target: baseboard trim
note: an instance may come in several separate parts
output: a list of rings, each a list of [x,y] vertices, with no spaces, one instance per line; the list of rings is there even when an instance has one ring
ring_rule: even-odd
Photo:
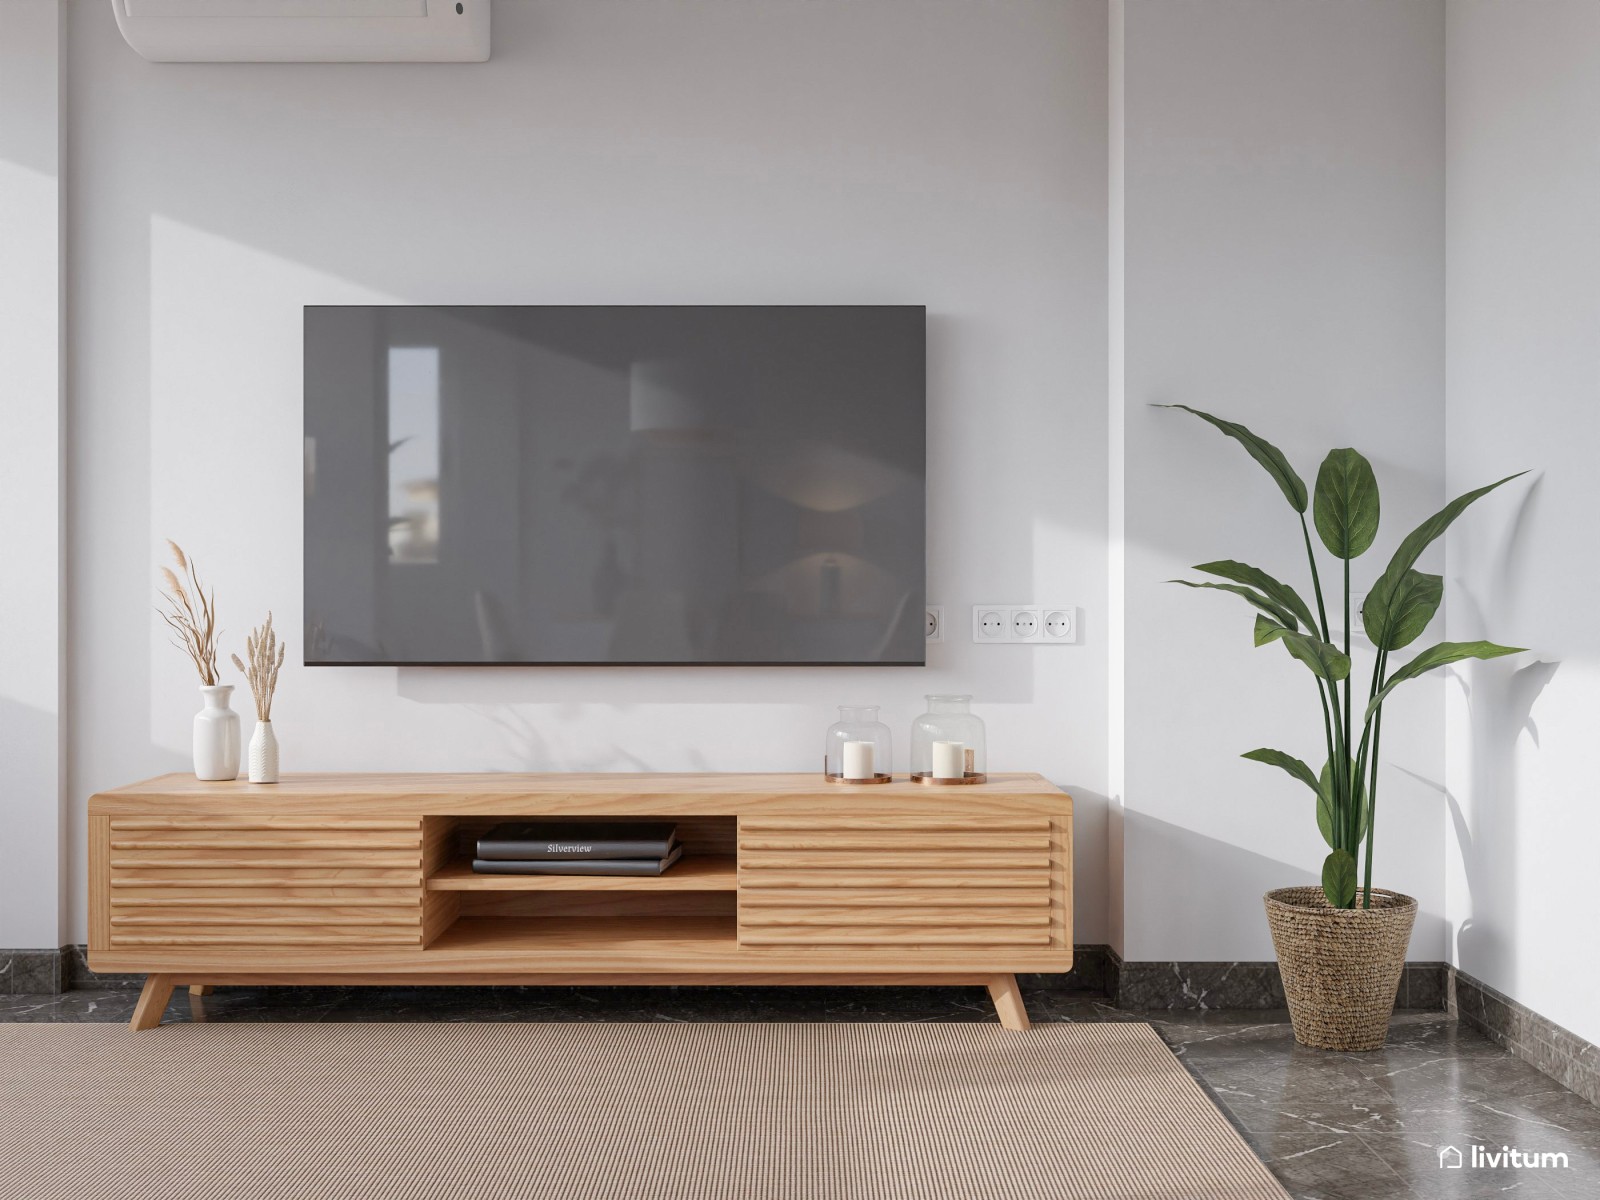
[[[0,995],[27,994],[57,994],[69,988],[66,969],[68,947],[59,949],[0,949]]]
[[[1286,1005],[1278,964],[1274,961],[1197,962],[1125,961],[1107,946],[1109,986],[1105,989],[1118,1008],[1137,1010],[1281,1009]],[[1446,1008],[1447,964],[1436,962],[1407,962],[1403,969],[1395,1003],[1399,1008],[1441,1011]]]
[[[1600,1105],[1600,1048],[1463,971],[1451,967],[1447,999],[1448,1011],[1458,1020],[1474,1028],[1501,1047],[1594,1104]]]
[[[1133,1010],[1275,1009],[1286,1005],[1276,962],[1126,962],[1105,944],[1076,944],[1073,967],[1065,974],[1022,976],[1034,988],[1062,992],[1088,992],[1107,996],[1117,1007]],[[71,945],[55,950],[0,950],[0,994],[57,993],[68,990],[136,990],[143,985],[143,975],[99,973],[89,969],[86,946]],[[1397,997],[1398,1008],[1445,1010],[1448,968],[1443,963],[1407,963]]]

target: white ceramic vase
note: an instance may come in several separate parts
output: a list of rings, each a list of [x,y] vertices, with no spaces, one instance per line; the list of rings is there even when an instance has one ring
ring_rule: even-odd
[[[207,781],[232,780],[238,777],[240,763],[241,729],[239,716],[229,706],[233,685],[200,686],[204,705],[193,721],[193,753],[194,769],[197,779]]]
[[[279,746],[270,720],[257,722],[249,747],[249,781],[253,783],[276,783],[279,779]]]

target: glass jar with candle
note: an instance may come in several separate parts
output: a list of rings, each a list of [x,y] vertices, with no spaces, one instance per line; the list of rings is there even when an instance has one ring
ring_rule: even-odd
[[[931,785],[976,784],[986,782],[986,734],[984,722],[970,711],[971,696],[967,695],[927,695],[928,711],[914,720],[911,737],[911,777],[914,782]]]
[[[825,748],[825,777],[829,783],[851,785],[886,784],[892,780],[892,735],[889,727],[878,720],[879,706],[839,706],[840,719],[827,730]]]

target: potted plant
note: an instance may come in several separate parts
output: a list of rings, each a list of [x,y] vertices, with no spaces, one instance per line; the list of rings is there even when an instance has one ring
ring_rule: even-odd
[[[1298,517],[1308,563],[1315,612],[1296,589],[1245,563],[1229,560],[1201,564],[1193,568],[1222,582],[1174,580],[1188,587],[1227,590],[1256,608],[1254,640],[1258,647],[1277,641],[1310,671],[1319,700],[1327,759],[1319,771],[1284,751],[1260,747],[1242,756],[1282,769],[1313,793],[1317,825],[1330,850],[1322,867],[1321,887],[1289,887],[1267,892],[1265,905],[1297,1041],[1308,1046],[1345,1050],[1377,1049],[1384,1043],[1417,906],[1410,896],[1371,886],[1383,705],[1397,687],[1436,668],[1465,659],[1489,659],[1521,651],[1486,641],[1436,643],[1397,665],[1390,657],[1418,639],[1442,601],[1442,577],[1416,570],[1418,557],[1470,505],[1517,474],[1459,496],[1405,537],[1369,591],[1359,616],[1376,653],[1364,696],[1359,696],[1351,670],[1351,562],[1372,546],[1380,523],[1379,489],[1370,463],[1352,448],[1334,449],[1323,459],[1312,494],[1280,450],[1241,425],[1183,405],[1162,405],[1192,413],[1238,443],[1269,473]],[[1330,629],[1318,561],[1306,517],[1308,506],[1322,545],[1337,561],[1342,572],[1342,638],[1337,645]]]

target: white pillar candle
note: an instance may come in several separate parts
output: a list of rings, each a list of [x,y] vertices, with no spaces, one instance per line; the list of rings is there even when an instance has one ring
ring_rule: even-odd
[[[964,743],[957,741],[933,741],[932,746],[932,774],[935,779],[962,779],[965,775],[965,750]]]
[[[874,778],[874,743],[866,741],[844,741],[843,746],[843,778],[850,780],[869,780]]]

